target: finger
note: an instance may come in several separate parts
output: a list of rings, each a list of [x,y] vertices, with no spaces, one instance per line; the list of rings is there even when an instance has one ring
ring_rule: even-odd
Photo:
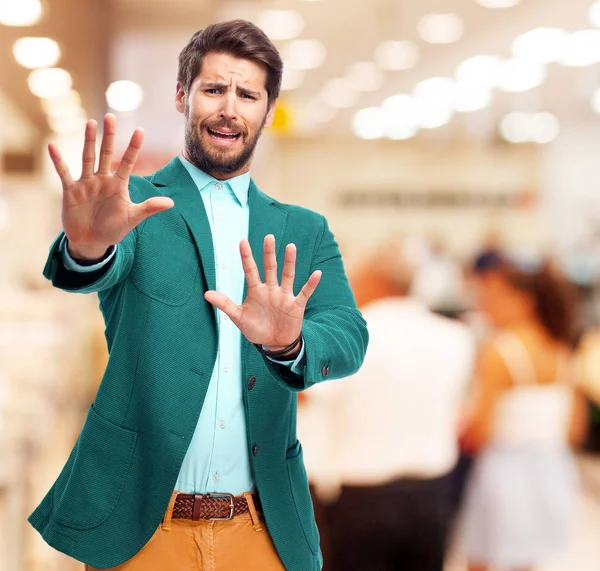
[[[244,272],[248,289],[255,287],[261,283],[261,280],[256,263],[253,257],[250,245],[248,241],[244,239],[240,243],[240,251],[242,262]]]
[[[97,121],[87,121],[85,133],[85,139],[82,160],[82,171],[81,178],[83,179],[92,177],[94,173],[95,162],[96,158],[96,149]]]
[[[147,218],[158,213],[169,209],[173,207],[174,203],[172,199],[167,197],[153,197],[141,203],[132,205],[130,216],[131,227],[133,228],[138,225]]]
[[[296,298],[296,303],[300,305],[303,308],[305,308],[310,298],[316,289],[320,281],[322,276],[322,271],[318,270],[311,275],[309,279],[306,283],[302,288],[299,294]]]
[[[293,293],[293,287],[295,275],[296,252],[296,248],[294,244],[289,244],[286,246],[283,270],[282,272],[281,289],[287,293]]]
[[[116,129],[116,119],[114,115],[110,114],[106,114],[104,120],[102,141],[99,161],[98,172],[102,174],[109,174],[114,150],[114,144]]]
[[[273,235],[269,234],[264,238],[264,247],[263,266],[265,278],[265,282],[267,285],[276,286],[278,285],[277,270],[277,265],[275,249],[275,239]]]
[[[204,297],[207,301],[227,315],[236,326],[239,324],[241,317],[242,309],[238,306],[229,298],[223,294],[212,290],[205,292]]]
[[[63,158],[57,146],[51,143],[48,146],[49,155],[54,165],[54,167],[61,181],[63,190],[67,189],[74,183],[68,167]]]
[[[127,182],[131,174],[143,143],[144,134],[143,129],[139,128],[134,131],[129,144],[122,158],[115,175],[123,181]]]

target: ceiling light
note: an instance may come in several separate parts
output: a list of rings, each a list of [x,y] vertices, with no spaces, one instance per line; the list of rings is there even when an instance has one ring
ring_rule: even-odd
[[[419,120],[419,125],[423,128],[428,129],[432,129],[440,127],[450,122],[454,114],[456,102],[456,83],[452,78],[446,77],[432,77],[421,82],[414,88],[413,95],[417,108],[417,113]]]
[[[600,1],[595,1],[597,2],[593,3],[589,10],[589,20],[591,24],[595,27],[600,28]]]
[[[456,77],[458,81],[468,82],[474,85],[476,84],[482,87],[491,89],[496,86],[498,72],[502,59],[496,56],[488,55],[480,55],[466,60],[459,65],[456,71]]]
[[[399,94],[388,98],[384,101],[381,107],[384,117],[386,127],[385,134],[388,138],[395,140],[404,140],[415,136],[419,130],[419,125],[418,108],[413,98],[406,94]]]
[[[346,76],[352,84],[354,90],[362,92],[369,92],[378,91],[383,85],[385,80],[385,76],[381,69],[373,62],[358,62],[347,67]]]
[[[532,141],[541,144],[546,144],[555,140],[558,136],[560,132],[560,124],[558,119],[550,113],[544,112],[536,113],[530,118],[529,127],[530,137]]]
[[[41,98],[51,98],[63,96],[70,92],[72,81],[71,75],[65,70],[60,68],[45,68],[33,70],[28,77],[28,86],[33,94]]]
[[[358,111],[354,116],[352,123],[352,127],[355,135],[363,139],[369,140],[383,138],[385,131],[385,121],[383,113],[381,109],[377,107],[370,107]]]
[[[288,91],[298,89],[302,84],[306,75],[305,71],[292,69],[284,66],[284,70],[282,79],[281,90],[284,91]]]
[[[485,108],[489,106],[492,100],[492,90],[475,83],[463,81],[457,83],[454,90],[455,104],[456,111],[465,113],[477,111]]]
[[[433,77],[422,81],[416,86],[413,92],[413,96],[416,102],[421,105],[449,108],[453,108],[455,103],[455,89],[456,83],[451,77]]]
[[[600,114],[600,89],[599,89],[593,94],[592,99],[592,106],[595,113]]]
[[[327,53],[325,46],[319,40],[294,40],[290,42],[282,48],[281,53],[282,58],[287,66],[292,69],[305,70],[310,70],[318,68],[324,63]]]
[[[291,10],[265,10],[258,18],[256,23],[258,27],[262,29],[271,40],[289,40],[299,36],[304,27],[304,21],[302,17],[298,12]]]
[[[0,0],[0,23],[9,26],[30,26],[36,24],[40,20],[42,13],[42,6],[39,0]]]
[[[503,9],[513,7],[520,3],[520,0],[477,0],[478,4],[484,7],[494,9]]]
[[[583,67],[593,65],[600,62],[600,30],[592,29],[577,31],[567,35],[563,40],[560,55],[557,62],[569,67]]]
[[[454,115],[454,110],[449,108],[429,107],[423,107],[419,106],[419,124],[422,129],[435,129],[444,126],[450,122]]]
[[[13,46],[13,55],[16,61],[25,68],[34,69],[54,66],[59,60],[61,53],[57,42],[49,38],[43,38],[25,37],[17,40]]]
[[[556,28],[536,28],[517,37],[512,44],[512,52],[515,59],[545,64],[557,61],[561,55],[564,39],[567,35],[567,31]]]
[[[418,24],[418,30],[421,37],[424,41],[434,44],[447,44],[456,42],[462,37],[464,30],[464,24],[462,19],[457,14],[451,13],[446,14],[429,14],[423,17]]]
[[[375,57],[375,61],[382,69],[398,71],[412,69],[417,65],[420,57],[420,52],[418,46],[412,42],[408,41],[385,41],[380,44],[376,50]]]
[[[122,112],[134,111],[139,108],[143,100],[143,91],[142,87],[133,81],[125,80],[121,80],[112,83],[108,88],[106,92],[106,99],[109,107],[117,111]]]
[[[350,108],[357,104],[358,100],[358,94],[353,88],[353,86],[350,80],[346,78],[335,78],[326,82],[321,93],[321,97],[326,104],[333,108],[338,109]]]
[[[525,92],[539,86],[545,81],[547,74],[544,66],[533,62],[514,60],[503,61],[499,67],[497,87],[505,92],[514,93]]]
[[[529,141],[529,121],[530,115],[522,112],[512,112],[503,117],[500,124],[500,128],[501,136],[507,141],[513,143],[521,143]]]

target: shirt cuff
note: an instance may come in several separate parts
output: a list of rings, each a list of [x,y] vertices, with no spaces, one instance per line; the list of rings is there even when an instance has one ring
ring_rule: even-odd
[[[116,254],[116,246],[111,246],[110,250],[112,250],[108,256],[100,262],[96,264],[83,266],[83,265],[77,263],[70,255],[66,246],[67,244],[67,239],[64,235],[59,248],[62,253],[62,257],[63,263],[66,269],[73,272],[85,273],[89,273],[100,270],[108,264]]]
[[[284,361],[275,359],[268,357],[271,361],[280,365],[290,368],[292,372],[298,375],[302,375],[304,370],[305,362],[305,349],[304,340],[302,336],[301,346],[301,350],[296,359]]]

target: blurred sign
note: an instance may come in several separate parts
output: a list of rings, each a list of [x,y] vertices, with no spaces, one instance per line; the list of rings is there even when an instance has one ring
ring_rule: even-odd
[[[338,194],[338,202],[342,207],[351,208],[365,207],[382,208],[478,208],[528,208],[537,204],[536,195],[529,190],[527,194],[528,200],[523,200],[524,193],[520,192],[500,191],[473,192],[446,190],[389,190],[373,191],[343,191]]]

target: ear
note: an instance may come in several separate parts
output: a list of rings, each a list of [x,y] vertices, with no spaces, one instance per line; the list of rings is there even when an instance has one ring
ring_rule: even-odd
[[[183,114],[185,110],[185,106],[186,94],[185,90],[181,82],[178,81],[176,85],[176,93],[175,102],[177,111]]]
[[[274,103],[271,103],[265,120],[265,128],[270,128],[274,120],[276,107],[276,102],[272,102]]]

